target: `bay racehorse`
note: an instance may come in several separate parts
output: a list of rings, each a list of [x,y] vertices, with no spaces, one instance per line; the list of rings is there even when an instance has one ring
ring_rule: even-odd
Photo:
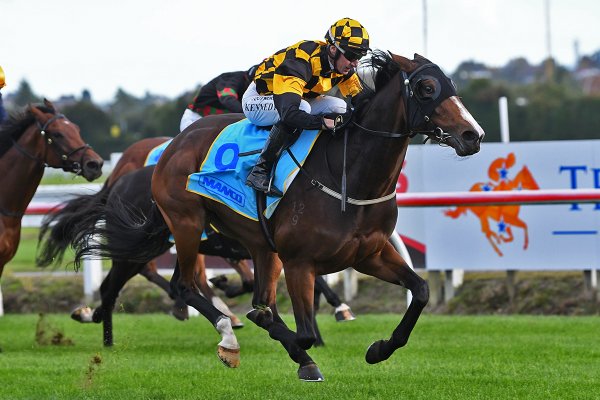
[[[334,273],[350,265],[358,271],[407,288],[413,296],[408,309],[389,339],[376,341],[367,349],[366,362],[373,364],[385,360],[406,343],[429,297],[428,284],[412,270],[388,241],[396,223],[395,187],[411,136],[421,132],[435,141],[453,148],[459,157],[478,153],[484,132],[459,99],[452,82],[437,65],[418,55],[412,60],[394,54],[375,51],[364,66],[373,74],[374,87],[366,93],[344,131],[331,135],[326,132],[320,134],[302,168],[271,217],[265,224],[276,250],[272,248],[258,222],[233,211],[222,203],[186,190],[188,177],[199,170],[215,138],[229,125],[242,119],[240,115],[226,115],[202,119],[176,137],[158,162],[152,180],[152,192],[156,203],[151,213],[143,216],[135,214],[125,205],[108,210],[106,229],[97,231],[108,239],[104,242],[89,241],[76,251],[76,261],[89,254],[129,259],[131,247],[135,247],[137,261],[152,259],[168,231],[173,234],[178,249],[176,269],[171,284],[191,306],[202,307],[194,280],[194,264],[200,240],[198,233],[209,224],[239,241],[249,250],[255,265],[255,284],[252,309],[247,316],[255,323],[269,332],[269,336],[282,344],[292,360],[299,364],[298,377],[307,381],[323,381],[323,375],[306,351],[315,343],[313,298],[315,275]],[[278,314],[276,304],[276,282],[283,268],[293,308],[297,332],[289,329]],[[229,356],[238,363],[239,348],[226,347],[230,351],[220,354],[227,365]],[[344,176],[347,197],[335,190]],[[344,212],[340,210],[340,199],[347,199]],[[215,326],[224,325],[221,318],[215,318]],[[156,229],[166,221],[166,228]],[[241,156],[230,163],[241,162]]]
[[[125,150],[99,193],[80,195],[62,204],[59,208],[45,218],[40,229],[37,262],[38,266],[44,267],[53,264],[60,265],[63,261],[64,253],[71,244],[103,220],[103,209],[109,201],[109,196],[116,196],[139,208],[141,212],[146,213],[151,209],[151,178],[154,166],[143,168],[151,151],[171,138],[167,137],[145,138],[130,146]],[[231,318],[233,329],[244,326],[241,321],[213,291],[207,282],[204,254],[224,257],[232,268],[238,272],[241,278],[241,285],[231,285],[224,276],[212,280],[216,287],[223,290],[228,297],[235,297],[253,290],[254,278],[252,270],[246,261],[250,256],[245,248],[236,241],[225,237],[211,229],[207,229],[208,237],[202,243],[196,264],[196,283],[204,297],[210,300],[215,307]],[[127,281],[139,273],[171,295],[169,282],[159,274],[154,260],[146,264],[131,263],[122,260],[113,262],[113,266],[102,283],[100,289],[101,304],[95,309],[85,306],[78,307],[71,315],[74,320],[84,323],[103,323],[103,341],[106,346],[113,346],[112,313],[118,296]],[[316,299],[322,292],[330,304],[336,308],[335,316],[338,321],[355,319],[349,307],[343,303],[322,277],[318,277]],[[178,296],[171,311],[177,319],[184,320],[188,318],[187,304]],[[318,344],[324,344],[322,338],[318,334]]]
[[[51,102],[44,100],[44,105],[31,105],[22,113],[13,115],[0,126],[0,189],[0,241],[0,277],[5,265],[14,257],[19,244],[22,218],[38,187],[46,167],[61,169],[82,176],[91,182],[102,174],[103,159],[82,140],[79,127],[62,114],[58,113]]]

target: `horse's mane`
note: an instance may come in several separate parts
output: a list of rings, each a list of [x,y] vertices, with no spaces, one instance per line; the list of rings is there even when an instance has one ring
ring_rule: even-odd
[[[28,108],[23,111],[10,114],[9,118],[0,125],[0,158],[4,155],[23,134],[29,126],[35,122],[35,118]],[[36,104],[36,106],[41,112],[55,114],[55,110],[45,105]]]
[[[377,92],[389,82],[401,69],[399,64],[393,60],[391,54],[387,52],[379,50],[374,50],[370,58],[361,62],[361,68],[359,71],[359,76],[363,89],[355,106],[358,111],[373,98]]]

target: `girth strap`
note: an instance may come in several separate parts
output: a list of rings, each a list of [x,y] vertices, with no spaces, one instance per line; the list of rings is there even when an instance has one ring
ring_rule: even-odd
[[[345,198],[347,203],[355,205],[363,206],[375,204],[387,201],[396,197],[396,191],[385,196],[374,199],[362,200],[354,199],[350,197]],[[325,193],[337,199],[341,200],[343,195],[326,186],[316,180],[312,179],[311,184]]]

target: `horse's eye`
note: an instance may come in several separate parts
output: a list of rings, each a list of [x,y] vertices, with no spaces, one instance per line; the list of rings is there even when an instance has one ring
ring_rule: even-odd
[[[435,89],[432,85],[421,83],[423,84],[419,85],[418,91],[420,96],[422,100],[427,100],[431,98],[435,91]]]
[[[51,135],[54,139],[61,139],[65,136],[60,132],[52,132]]]

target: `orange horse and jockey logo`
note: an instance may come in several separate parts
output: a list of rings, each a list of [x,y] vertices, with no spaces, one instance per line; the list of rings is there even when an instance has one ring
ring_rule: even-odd
[[[499,247],[502,243],[508,243],[514,240],[512,227],[517,227],[523,229],[524,235],[524,249],[528,248],[528,225],[519,217],[520,205],[507,205],[505,206],[460,206],[454,209],[444,211],[445,216],[456,218],[470,211],[480,220],[482,231],[497,254],[503,256],[502,252]],[[515,165],[516,159],[512,152],[505,158],[500,157],[493,161],[488,170],[488,175],[491,181],[486,183],[478,182],[471,187],[470,191],[499,191],[527,189],[532,190],[539,190],[538,185],[527,166],[523,166],[519,172],[510,180],[510,169]],[[496,229],[491,228],[491,222],[495,223]]]

